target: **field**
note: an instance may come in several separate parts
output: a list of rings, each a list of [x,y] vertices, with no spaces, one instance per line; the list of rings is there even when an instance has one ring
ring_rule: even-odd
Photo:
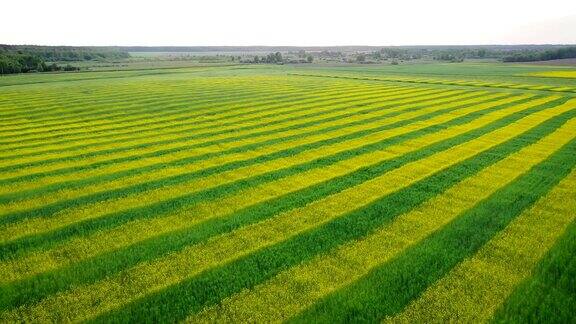
[[[200,66],[191,68],[25,75],[0,78],[0,322],[279,322],[572,322],[576,313],[576,84],[574,68],[476,63],[384,66]]]

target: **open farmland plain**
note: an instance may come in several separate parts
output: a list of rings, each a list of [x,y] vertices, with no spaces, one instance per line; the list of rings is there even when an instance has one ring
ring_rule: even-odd
[[[549,67],[476,64],[433,64],[417,66],[357,67],[235,66],[16,76],[0,78],[0,322],[243,322],[484,322],[573,321],[576,310],[576,85],[574,70]]]

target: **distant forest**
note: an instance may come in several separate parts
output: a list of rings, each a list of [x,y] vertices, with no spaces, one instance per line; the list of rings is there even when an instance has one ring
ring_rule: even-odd
[[[222,57],[226,57],[232,62],[248,64],[294,64],[320,62],[371,64],[387,63],[394,64],[415,60],[434,60],[448,62],[460,62],[471,59],[491,59],[506,62],[525,62],[572,58],[576,58],[576,46],[558,45],[489,45],[467,46],[353,46],[309,47],[283,46],[206,46],[184,47],[173,46],[153,47],[130,46],[100,47],[44,46],[20,45],[0,45],[0,74],[58,71],[74,71],[79,69],[68,63],[83,61],[120,61],[130,58],[129,52],[158,52],[183,53],[182,59],[190,58],[184,53],[205,53]]]
[[[63,62],[72,62],[96,60],[125,59],[129,57],[129,54],[116,48],[102,47],[79,47],[57,46],[39,46],[17,45],[0,45],[0,74],[5,74],[35,72],[64,71],[73,71],[79,69],[68,64],[62,65],[58,63]]]
[[[423,52],[462,51],[474,51],[483,50],[487,52],[498,53],[508,53],[522,51],[541,51],[566,47],[566,45],[464,45],[460,46],[450,45],[431,45],[429,46],[415,45],[413,46],[124,46],[114,47],[122,51],[131,52],[267,52],[271,53],[278,52],[295,52],[299,51],[314,52],[328,51],[329,52],[362,52],[366,53],[378,51],[382,49],[405,51],[414,53]]]
[[[118,47],[121,51],[132,52],[194,52],[198,53],[207,52],[222,52],[227,53],[240,52],[245,53],[256,52],[283,53],[290,52],[295,53],[300,52],[315,53],[316,57],[328,56],[345,58],[341,61],[358,63],[369,62],[371,58],[374,63],[383,59],[400,60],[428,59],[444,61],[458,62],[468,59],[496,59],[506,62],[522,62],[548,60],[567,58],[576,58],[576,46],[558,45],[495,45],[443,46],[329,46],[325,47],[267,46],[176,46],[148,47],[142,46]],[[269,63],[264,60],[253,59],[245,62],[250,63]]]
[[[505,62],[520,62],[543,61],[561,59],[576,58],[576,46],[568,47],[556,49],[537,52],[533,51],[525,51],[508,56],[504,57],[503,60]]]

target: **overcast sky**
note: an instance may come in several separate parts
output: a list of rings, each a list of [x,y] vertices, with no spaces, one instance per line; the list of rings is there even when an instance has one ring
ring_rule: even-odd
[[[477,44],[576,44],[576,0],[540,0],[536,1],[500,0],[467,1],[459,0],[410,1],[356,0],[341,1],[287,0],[213,0],[189,1],[165,0],[147,1],[108,0],[88,1],[50,0],[4,0],[1,5],[0,30],[0,43],[16,44],[63,45],[175,45],[179,46],[210,45],[294,45],[298,46],[357,45],[427,45],[450,44],[456,45]]]

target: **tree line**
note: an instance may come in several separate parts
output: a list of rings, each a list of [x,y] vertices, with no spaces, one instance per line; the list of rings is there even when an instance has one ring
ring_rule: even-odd
[[[257,63],[278,64],[283,64],[284,62],[282,55],[279,51],[275,53],[271,53],[265,56],[260,57],[257,55],[254,56],[252,64],[253,63]]]
[[[17,53],[15,54],[0,54],[0,74],[13,74],[17,73],[40,72],[65,71],[75,71],[80,69],[68,64],[64,66],[54,63],[48,64],[38,56],[29,54]]]
[[[68,61],[110,60],[130,58],[129,53],[113,47],[84,47],[62,46],[46,46],[24,45],[0,45],[0,54],[5,53],[23,53],[37,56],[44,60],[49,62]]]
[[[576,58],[576,45],[571,47],[566,47],[557,49],[542,51],[523,51],[503,58],[503,62],[520,62],[543,61],[554,60],[559,59]]]
[[[113,48],[76,47],[58,46],[39,46],[17,45],[0,45],[0,74],[6,74],[36,72],[67,71],[74,71],[79,69],[69,64],[61,65],[56,62],[65,62],[95,60],[110,60],[128,58],[129,54]]]

